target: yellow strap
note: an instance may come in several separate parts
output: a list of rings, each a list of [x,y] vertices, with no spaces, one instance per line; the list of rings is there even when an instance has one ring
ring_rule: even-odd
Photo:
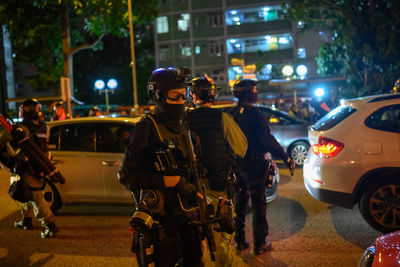
[[[156,122],[155,121],[153,117],[149,114],[147,114],[146,117],[150,119],[153,123],[155,127],[157,133],[161,142],[164,142],[163,138],[160,132]]]

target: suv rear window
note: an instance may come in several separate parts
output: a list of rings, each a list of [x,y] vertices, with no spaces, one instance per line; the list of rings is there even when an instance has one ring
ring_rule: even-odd
[[[330,129],[342,121],[356,111],[354,108],[346,106],[340,106],[331,111],[315,123],[312,127],[314,130],[321,131],[329,130]]]

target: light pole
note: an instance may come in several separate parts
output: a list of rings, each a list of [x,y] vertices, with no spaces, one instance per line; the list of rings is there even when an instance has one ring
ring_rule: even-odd
[[[132,7],[131,0],[128,0],[129,23],[130,35],[131,56],[131,67],[132,71],[133,87],[134,109],[137,111],[139,107],[138,104],[137,89],[136,70],[135,58],[134,41],[133,23],[132,20]]]
[[[109,101],[108,92],[110,89],[113,93],[116,88],[117,88],[118,84],[118,82],[114,79],[109,79],[107,83],[107,87],[103,80],[99,80],[96,80],[94,85],[96,90],[98,90],[100,94],[104,91],[105,93],[106,109],[106,113],[109,114],[110,110]]]

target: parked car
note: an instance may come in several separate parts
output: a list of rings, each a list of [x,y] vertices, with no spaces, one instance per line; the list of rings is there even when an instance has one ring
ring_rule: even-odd
[[[373,228],[384,233],[400,229],[400,94],[385,94],[341,101],[341,105],[333,110],[310,127],[308,134],[309,140],[312,147],[303,167],[304,185],[312,196],[321,201],[349,208],[358,202],[360,211],[363,217]]]
[[[50,122],[48,125],[50,134],[49,139],[49,147],[52,157],[52,161],[66,179],[66,184],[54,184],[50,181],[46,179],[45,195],[45,199],[49,204],[54,212],[60,209],[62,204],[83,203],[132,203],[132,199],[130,193],[117,181],[117,173],[124,156],[123,153],[128,141],[130,131],[140,119],[140,117],[135,118],[125,117],[113,117],[101,116],[99,117],[90,117]],[[272,189],[267,187],[267,202],[271,201],[277,197],[277,188],[279,180],[279,170],[276,166]]]
[[[303,166],[305,160],[309,149],[309,144],[307,135],[308,123],[300,120],[284,111],[277,110],[265,105],[256,104],[254,106],[262,112],[265,116],[269,125],[271,132],[290,157],[292,158],[297,166]],[[226,113],[231,113],[236,105],[234,104],[216,105],[212,107],[223,109]]]
[[[359,262],[359,267],[376,267],[378,266],[383,267],[387,267],[400,266],[400,231],[396,231],[391,233],[382,235],[376,238],[372,244],[372,245],[367,248],[362,255]]]
[[[139,121],[140,117],[135,118],[123,117],[101,117],[90,117],[58,121],[48,123],[50,133],[49,140],[49,149],[52,157],[52,161],[66,179],[66,184],[54,184],[48,181],[45,190],[45,198],[50,204],[53,211],[58,210],[63,204],[70,204],[76,202],[93,202],[126,203],[133,202],[129,192],[117,181],[117,173],[124,156],[123,152],[129,140],[130,132],[134,125]]]

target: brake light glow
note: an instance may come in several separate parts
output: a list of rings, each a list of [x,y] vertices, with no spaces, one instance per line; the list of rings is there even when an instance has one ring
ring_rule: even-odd
[[[320,136],[317,144],[312,145],[312,149],[313,153],[320,157],[330,158],[335,156],[343,149],[344,145],[344,144],[338,141],[324,137]]]

